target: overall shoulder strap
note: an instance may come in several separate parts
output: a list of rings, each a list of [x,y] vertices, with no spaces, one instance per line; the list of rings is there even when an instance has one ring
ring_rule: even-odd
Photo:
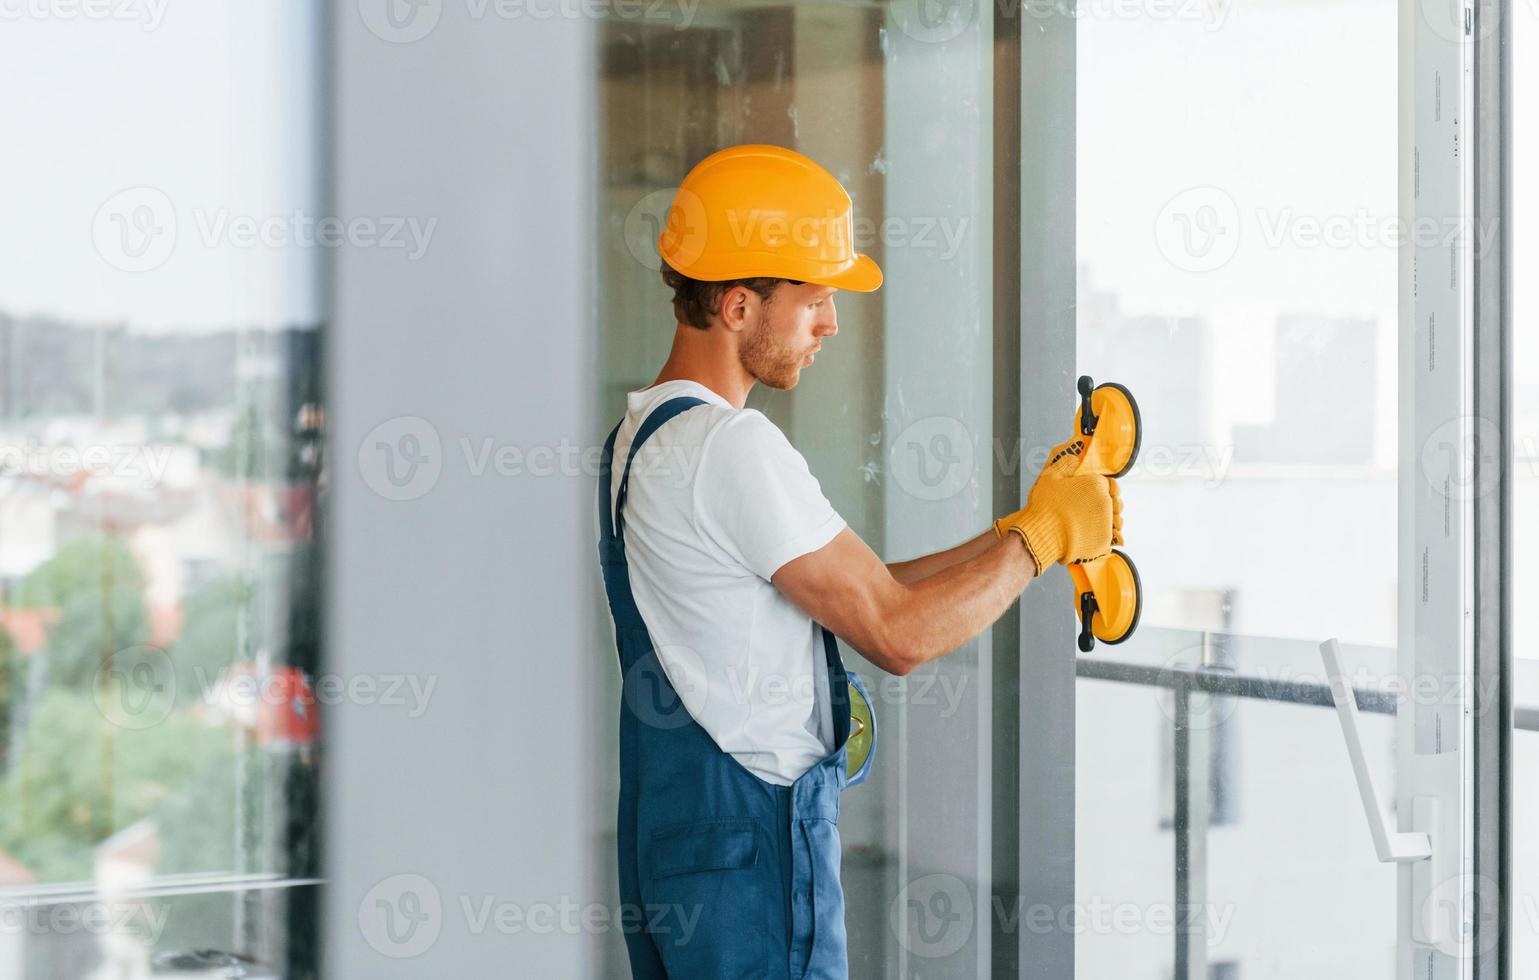
[[[604,539],[623,537],[623,508],[627,494],[632,465],[640,448],[665,423],[686,410],[706,403],[703,399],[692,396],[678,396],[662,403],[643,420],[632,440],[611,511],[609,498],[612,479],[614,446],[618,433],[619,425],[609,436],[601,456],[599,477],[601,506],[601,525]]]

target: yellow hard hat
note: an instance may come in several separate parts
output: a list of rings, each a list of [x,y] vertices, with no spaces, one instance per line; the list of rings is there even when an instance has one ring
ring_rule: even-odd
[[[878,289],[883,275],[875,260],[854,250],[852,200],[832,174],[804,155],[776,145],[746,144],[723,149],[703,159],[686,175],[668,211],[658,243],[660,258],[681,274],[700,281],[721,281],[760,277],[784,278],[862,292]]]

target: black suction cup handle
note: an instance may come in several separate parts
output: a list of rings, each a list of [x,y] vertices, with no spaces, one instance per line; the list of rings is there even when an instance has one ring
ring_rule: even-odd
[[[1088,591],[1080,595],[1081,627],[1078,639],[1078,647],[1081,652],[1090,652],[1095,647],[1095,638],[1092,632],[1092,618],[1097,609],[1097,604],[1093,593]]]
[[[1093,435],[1098,419],[1092,409],[1091,397],[1094,390],[1093,379],[1087,375],[1081,375],[1078,380],[1078,390],[1081,400],[1080,425],[1080,433],[1085,436]]]

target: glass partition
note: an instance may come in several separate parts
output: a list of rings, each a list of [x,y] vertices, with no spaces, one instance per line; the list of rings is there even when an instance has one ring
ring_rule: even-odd
[[[747,142],[779,143],[810,155],[837,176],[854,199],[856,245],[880,262],[887,278],[879,293],[837,295],[839,331],[792,392],[756,387],[747,404],[768,414],[804,456],[839,514],[884,558],[892,562],[954,545],[982,531],[992,519],[991,289],[992,181],[990,131],[993,58],[987,17],[921,15],[915,6],[808,3],[757,7],[707,3],[688,16],[653,25],[611,16],[600,31],[600,239],[607,247],[597,276],[605,430],[623,413],[624,393],[650,384],[667,355],[674,329],[669,293],[659,280],[655,240],[674,188],[696,161],[725,146]],[[905,678],[887,677],[845,648],[846,663],[870,681],[881,733],[874,775],[844,796],[841,824],[852,975],[987,975],[989,967],[990,649],[986,638]],[[624,973],[623,950],[618,936],[608,938],[605,976]],[[595,699],[607,727],[618,694]],[[597,636],[594,656],[613,658],[608,636]],[[612,862],[613,840],[601,843],[602,859]]]
[[[1353,976],[1393,976],[1395,959],[1395,872],[1377,862],[1317,646],[1311,642],[1144,628],[1123,647],[1080,658],[1078,826],[1091,837],[1078,857],[1082,930],[1076,970],[1087,975],[1169,976],[1195,973],[1201,963],[1213,974],[1292,976],[1348,972]],[[1385,647],[1343,647],[1344,668],[1358,693],[1364,749],[1370,771],[1381,786],[1394,784],[1395,651]],[[1182,944],[1188,949],[1177,972],[1174,965]],[[1339,927],[1349,909],[1354,928]]]
[[[1511,596],[1518,607],[1512,618],[1517,732],[1513,736],[1513,903],[1513,976],[1519,977],[1539,971],[1539,835],[1532,832],[1539,824],[1539,623],[1524,613],[1525,599],[1539,593],[1539,503],[1539,328],[1539,288],[1529,270],[1539,256],[1539,195],[1530,176],[1539,164],[1539,99],[1533,96],[1539,81],[1534,60],[1539,53],[1539,8],[1531,4],[1511,7],[1511,73],[1510,174],[1514,174],[1511,192],[1511,304],[1510,325],[1513,360],[1511,404],[1513,415],[1511,530]]]
[[[1533,176],[1539,166],[1539,104],[1535,58],[1539,53],[1539,9],[1530,4],[1512,6],[1510,26],[1511,116],[1509,133],[1511,188],[1511,300],[1510,325],[1512,349],[1511,394],[1512,444],[1511,555],[1513,581],[1509,592],[1517,608],[1511,618],[1516,731],[1513,738],[1513,827],[1512,976],[1524,976],[1539,971],[1539,835],[1533,831],[1539,824],[1539,624],[1525,614],[1525,600],[1539,593],[1539,440],[1539,304],[1539,287],[1527,272],[1539,256],[1539,189]]]
[[[318,490],[321,482],[320,261],[313,236],[321,186],[315,123],[320,83],[318,18],[306,3],[232,4],[10,5],[0,36],[0,126],[10,150],[0,158],[0,269],[0,506],[0,977],[199,975],[314,976],[316,944],[319,605]]]
[[[1077,936],[1076,971],[1081,977],[1292,977],[1314,975],[1393,978],[1396,970],[1395,869],[1377,864],[1335,712],[1290,700],[1301,689],[1323,690],[1319,641],[1340,637],[1361,677],[1385,683],[1397,670],[1398,5],[1385,0],[1327,7],[1239,0],[1177,6],[1158,18],[1152,8],[1095,8],[1077,21],[1078,370],[1129,387],[1143,410],[1140,462],[1124,480],[1127,548],[1142,573],[1145,603],[1141,629],[1126,645],[1098,647],[1080,666],[1077,764],[1077,902],[1130,908],[1127,930],[1085,928]],[[1364,714],[1363,732],[1369,763],[1393,798],[1395,724],[1386,714]],[[1188,670],[1264,680],[1245,697],[1190,692]],[[1145,673],[1120,677],[1100,661],[1141,665]],[[1147,913],[1173,902],[1177,929]]]

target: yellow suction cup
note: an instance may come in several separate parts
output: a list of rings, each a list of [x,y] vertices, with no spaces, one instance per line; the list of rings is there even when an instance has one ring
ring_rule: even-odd
[[[1104,383],[1096,387],[1090,376],[1080,376],[1078,383],[1081,405],[1075,416],[1075,431],[1088,438],[1081,466],[1113,478],[1120,478],[1135,464],[1141,442],[1141,420],[1136,400],[1124,386],[1114,383]]]
[[[874,744],[876,731],[873,711],[863,686],[852,681],[849,685],[849,693],[851,713],[850,733],[846,743],[849,785],[855,785],[864,780]]]
[[[1137,571],[1131,559],[1122,551],[1114,549],[1109,555],[1088,563],[1069,565],[1068,569],[1075,586],[1077,599],[1076,607],[1081,623],[1078,644],[1083,653],[1093,649],[1096,638],[1107,644],[1117,644],[1128,638],[1138,626],[1141,602],[1141,585]]]

